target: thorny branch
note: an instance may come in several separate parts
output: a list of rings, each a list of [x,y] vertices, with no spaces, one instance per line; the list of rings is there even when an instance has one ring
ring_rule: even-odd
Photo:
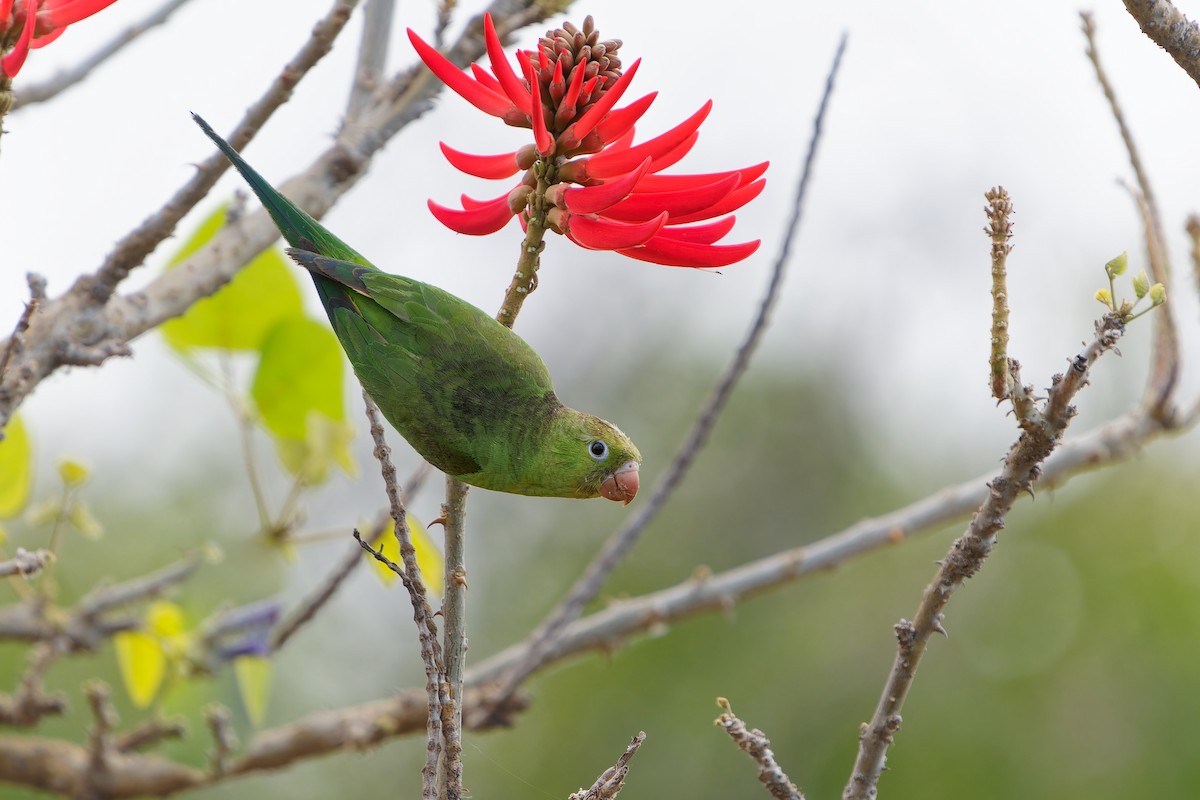
[[[733,740],[759,767],[758,777],[771,795],[779,800],[804,800],[804,796],[777,763],[768,738],[760,729],[747,729],[744,722],[734,714],[728,701],[722,697],[717,700],[718,705],[725,710],[714,722],[716,726],[722,728]]]
[[[1177,10],[1169,0],[1125,0],[1124,4],[1128,12],[1137,22],[1145,35],[1165,50],[1187,74],[1200,86],[1200,27]]]
[[[624,782],[627,775],[629,762],[636,753],[646,738],[646,732],[639,732],[632,740],[630,744],[614,765],[603,772],[589,789],[582,789],[570,795],[568,800],[611,800],[616,797],[624,786]]]
[[[386,443],[378,409],[364,388],[362,393],[372,438],[375,444],[374,455],[380,464],[393,522],[393,532],[399,544],[403,567],[393,564],[359,539],[360,544],[399,575],[409,594],[420,643],[420,651],[426,674],[426,691],[428,702],[427,727],[427,758],[422,772],[424,800],[437,800],[438,764],[443,755],[444,736],[449,737],[444,727],[443,707],[448,700],[444,660],[432,611],[426,599],[427,590],[424,586],[407,522],[406,510],[400,496],[395,470],[390,458],[390,449]]]

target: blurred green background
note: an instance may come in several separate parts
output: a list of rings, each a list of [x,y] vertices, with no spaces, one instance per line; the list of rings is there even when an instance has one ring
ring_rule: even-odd
[[[1192,729],[1197,704],[1196,633],[1200,615],[1200,549],[1194,491],[1198,475],[1178,444],[1153,446],[1152,456],[1087,477],[1019,504],[985,569],[952,600],[946,622],[950,638],[934,640],[916,681],[881,788],[891,796],[1054,797],[1186,796],[1200,776]],[[894,651],[891,624],[914,611],[921,591],[960,526],[955,525],[741,603],[727,615],[706,615],[644,637],[611,654],[592,654],[555,666],[531,680],[532,707],[511,730],[466,735],[466,784],[476,798],[563,797],[606,769],[639,729],[649,733],[622,797],[759,797],[753,764],[712,724],[721,695],[747,723],[768,733],[780,763],[811,797],[838,796],[854,757],[857,725],[870,716]],[[938,470],[968,478],[1003,453],[946,454],[936,468],[929,452],[910,462],[911,481],[884,477],[878,462],[903,455],[878,450],[870,421],[855,416],[834,378],[762,367],[751,370],[686,484],[605,590],[606,597],[633,595],[685,580],[700,564],[718,570],[809,541],[922,495]],[[207,455],[190,465],[190,476],[155,484],[156,502],[131,503],[102,487],[131,480],[94,463],[95,481],[83,490],[108,531],[101,541],[68,540],[59,575],[68,594],[83,593],[101,576],[130,577],[173,559],[185,548],[211,540],[226,550],[224,563],[204,567],[175,599],[197,619],[219,603],[275,596],[294,603],[346,548],[344,540],[301,548],[295,565],[248,536],[249,499],[230,440],[222,458]],[[478,661],[519,637],[549,609],[622,514],[615,504],[530,500],[474,491],[469,512],[469,658]],[[266,726],[422,683],[406,596],[362,568],[327,610],[280,653]],[[190,794],[202,798],[415,797],[424,741],[409,737],[365,753],[344,753]],[[654,483],[721,365],[713,360],[662,360],[637,368],[599,404],[640,397],[621,419],[647,456],[646,487]],[[49,686],[76,694],[68,718],[47,720],[35,733],[82,741],[90,721],[76,690],[95,674],[114,684],[125,726],[142,717],[124,700],[110,647],[92,656],[62,660],[50,673]],[[213,699],[233,706],[241,738],[253,736],[227,673],[171,691],[164,710],[187,717],[192,736],[163,750],[200,766],[209,746],[199,709]],[[379,493],[374,463],[362,452],[359,478],[335,480],[308,503],[312,516],[346,521],[373,513]],[[0,672],[17,675],[24,649],[7,643],[0,650]],[[434,479],[414,506],[436,505],[441,483]],[[414,457],[397,441],[402,475]],[[6,787],[4,798],[33,796]],[[574,391],[605,393],[585,382]]]

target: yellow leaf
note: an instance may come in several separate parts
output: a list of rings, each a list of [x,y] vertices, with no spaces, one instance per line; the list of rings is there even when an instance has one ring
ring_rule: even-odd
[[[444,590],[444,560],[442,554],[430,537],[426,529],[412,514],[407,514],[407,521],[422,579],[428,590],[440,596]],[[394,534],[394,525],[390,520],[376,546],[384,556],[403,567],[399,550],[399,544]],[[399,577],[388,566],[380,562],[368,553],[363,554],[369,558],[382,582],[386,585],[390,585]]]
[[[241,656],[233,660],[234,673],[240,696],[248,717],[253,725],[259,726],[265,717],[272,680],[272,666],[270,660],[261,656]]]
[[[409,515],[408,521],[418,564],[427,587],[432,592],[441,597],[444,591],[444,574],[445,570],[443,555],[428,534],[427,529],[419,522]]]
[[[20,418],[15,415],[3,429],[4,438],[0,443],[0,518],[9,518],[15,516],[27,503],[31,488],[32,476],[32,456],[30,443],[24,426]]]
[[[149,705],[156,695],[164,677],[166,660],[158,639],[150,634],[139,631],[122,631],[114,635],[114,642],[120,673],[127,692],[135,706],[143,708]]]
[[[61,459],[58,464],[59,473],[63,481],[68,487],[73,488],[80,486],[87,481],[89,474],[87,467],[80,462],[72,459]]]
[[[184,631],[184,617],[182,609],[176,604],[169,601],[161,600],[151,603],[148,608],[146,620],[148,629],[155,635],[164,639],[179,635]]]

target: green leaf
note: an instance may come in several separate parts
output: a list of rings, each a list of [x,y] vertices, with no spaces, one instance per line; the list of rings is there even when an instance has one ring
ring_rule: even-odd
[[[262,343],[260,360],[251,389],[251,395],[267,430],[273,436],[284,466],[306,483],[320,483],[335,462],[350,472],[353,466],[348,449],[350,430],[345,421],[343,390],[344,356],[336,337],[328,327],[302,316],[294,316],[277,322]]]
[[[233,660],[234,673],[240,696],[248,717],[253,725],[259,726],[265,717],[271,685],[272,673],[272,665],[269,659],[261,656],[241,656]]]
[[[4,429],[5,438],[0,443],[0,518],[10,518],[19,513],[25,506],[30,495],[32,479],[32,455],[30,443],[24,426],[19,416],[13,416]]]
[[[158,638],[150,634],[139,631],[122,631],[114,635],[113,639],[122,681],[131,700],[137,708],[144,708],[150,704],[157,693],[165,674],[166,658]]]
[[[257,350],[269,330],[281,319],[302,312],[302,303],[300,289],[284,257],[275,246],[262,253],[236,274],[232,280],[213,295],[197,302],[181,317],[167,321],[159,326],[168,344],[177,350],[184,351],[194,347],[212,347],[230,350]],[[212,239],[225,224],[227,206],[222,205],[204,221],[167,265],[167,269],[173,268]]]

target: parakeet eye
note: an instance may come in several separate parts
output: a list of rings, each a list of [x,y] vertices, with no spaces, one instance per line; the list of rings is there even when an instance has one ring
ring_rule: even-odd
[[[603,461],[608,457],[609,451],[608,445],[604,442],[600,440],[594,440],[588,444],[588,451],[591,457],[597,461]]]

